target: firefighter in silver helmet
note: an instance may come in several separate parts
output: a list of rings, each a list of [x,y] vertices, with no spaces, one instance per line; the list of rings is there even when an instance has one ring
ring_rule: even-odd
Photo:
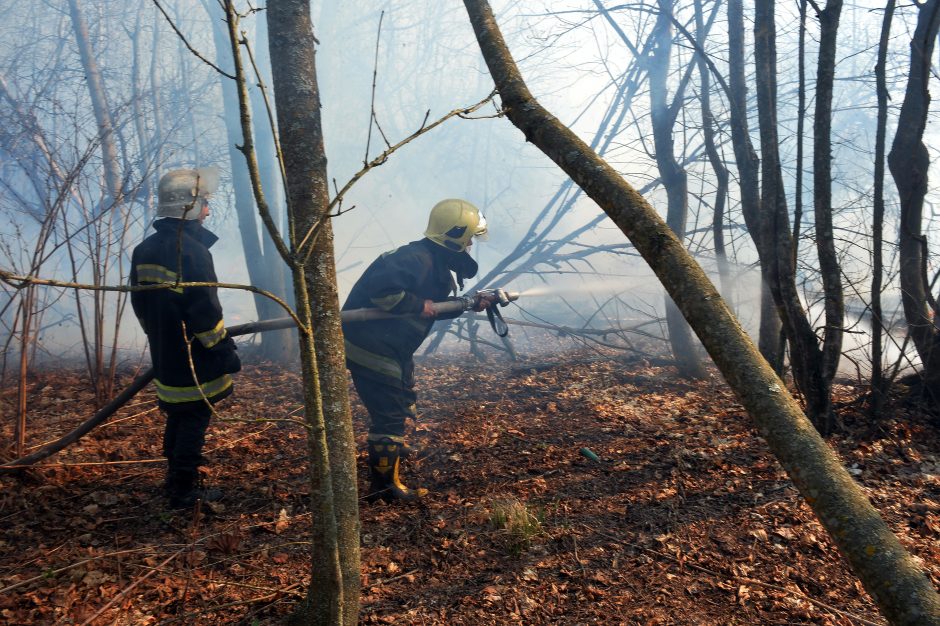
[[[162,449],[168,463],[165,487],[172,509],[192,508],[198,499],[211,500],[220,497],[220,492],[199,488],[198,467],[203,463],[202,450],[211,414],[211,405],[230,395],[233,389],[232,374],[241,370],[234,340],[227,335],[216,287],[177,287],[180,282],[217,282],[210,248],[219,238],[202,225],[209,213],[209,196],[218,188],[219,176],[216,168],[175,169],[162,176],[158,188],[157,218],[153,225],[155,231],[136,247],[132,253],[131,284],[136,286],[159,285],[163,287],[131,292],[133,310],[148,338],[159,405],[167,415]]]
[[[370,482],[367,500],[414,501],[426,493],[426,489],[409,489],[400,479],[400,462],[405,446],[405,419],[417,415],[413,355],[428,335],[436,318],[431,303],[444,300],[463,289],[464,280],[476,275],[479,267],[468,252],[474,238],[485,239],[487,234],[486,220],[478,208],[466,200],[446,198],[432,208],[424,238],[383,254],[368,267],[353,287],[344,305],[344,310],[372,307],[411,316],[343,326],[347,362],[356,390],[370,416],[368,443]],[[474,309],[481,312],[496,296],[478,296]]]

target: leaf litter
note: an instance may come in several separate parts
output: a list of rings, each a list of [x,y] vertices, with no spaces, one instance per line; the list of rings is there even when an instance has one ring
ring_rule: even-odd
[[[431,496],[420,506],[362,505],[362,624],[734,624],[803,623],[842,625],[885,622],[718,376],[702,381],[682,381],[671,367],[639,361],[629,363],[570,352],[526,370],[526,363],[468,361],[462,353],[418,360],[419,416],[410,439],[427,453],[404,464],[405,481],[430,488]],[[105,425],[38,468],[16,477],[0,474],[0,622],[17,624],[273,624],[280,623],[303,597],[309,579],[310,513],[304,428],[289,421],[302,413],[299,376],[290,368],[247,364],[209,433],[206,448],[208,481],[227,493],[221,504],[197,517],[165,511],[160,453],[163,420],[148,389]],[[845,431],[829,440],[895,531],[937,582],[940,578],[940,439],[937,425],[898,400],[888,406],[885,419],[873,422],[865,415],[861,389],[849,383],[836,387]],[[29,436],[34,444],[49,440],[91,415],[92,399],[75,371],[43,372],[31,386]],[[366,484],[364,410],[352,393],[361,490]],[[9,419],[1,431],[11,441]]]

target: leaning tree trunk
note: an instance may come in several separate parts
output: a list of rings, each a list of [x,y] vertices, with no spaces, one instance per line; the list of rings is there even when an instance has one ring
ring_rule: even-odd
[[[762,163],[762,192],[761,239],[767,255],[767,279],[783,324],[783,328],[790,345],[790,359],[796,384],[805,398],[807,415],[821,433],[827,434],[831,426],[831,405],[828,385],[823,377],[822,356],[814,330],[802,306],[797,289],[794,262],[794,247],[779,156],[779,143],[777,129],[776,61],[774,6],[772,2],[762,1],[756,3],[754,26],[755,36],[755,54]]]
[[[781,342],[781,320],[769,287],[769,262],[772,251],[762,238],[762,214],[759,177],[761,163],[751,141],[747,112],[747,88],[745,64],[744,25],[742,0],[728,0],[729,74],[730,125],[732,142],[738,174],[742,213],[749,233],[757,249],[761,269],[759,347],[761,353],[778,374],[783,374],[783,352]]]
[[[309,3],[305,0],[268,0],[269,44],[277,109],[278,128],[288,181],[288,204],[293,215],[294,251],[301,236],[317,223],[319,232],[311,254],[298,260],[304,273],[306,302],[297,294],[298,305],[308,304],[312,315],[310,321],[316,332],[316,350],[325,427],[324,443],[328,442],[328,454],[316,454],[328,457],[333,519],[320,519],[320,525],[333,526],[335,545],[319,542],[319,529],[315,529],[311,581],[306,602],[296,614],[297,623],[355,625],[358,618],[360,583],[358,501],[356,485],[356,463],[337,290],[332,232],[328,213],[329,197],[315,60],[315,41]],[[340,589],[331,589],[322,584],[323,565],[329,566],[338,558]],[[331,614],[336,598],[337,593],[339,613]]]
[[[649,62],[649,74],[651,113],[656,160],[663,186],[667,194],[667,223],[680,240],[684,239],[688,212],[688,186],[686,170],[676,161],[673,140],[673,131],[677,110],[667,104],[667,85],[672,45],[672,0],[659,0],[659,11],[653,35],[657,42]],[[677,366],[681,375],[692,378],[703,378],[705,373],[697,354],[697,347],[687,323],[671,298],[667,294],[665,305],[669,339]],[[676,98],[676,102],[682,102],[681,92]]]
[[[900,203],[899,257],[902,303],[910,335],[922,362],[924,371],[924,388],[934,404],[940,404],[940,332],[937,325],[940,313],[931,295],[927,267],[928,250],[926,237],[922,229],[924,200],[928,187],[929,154],[923,140],[930,103],[928,88],[933,47],[940,27],[940,0],[929,0],[920,6],[917,26],[911,42],[911,64],[905,96],[898,119],[897,131],[888,158],[888,164],[898,190]]]
[[[477,40],[498,89],[508,118],[535,145],[554,161],[607,213],[649,264],[686,317],[775,454],[889,621],[898,624],[940,623],[940,598],[930,581],[899,542],[832,451],[808,421],[773,370],[761,356],[700,267],[648,202],[574,133],[543,108],[529,92],[507,48],[486,0],[464,0]]]

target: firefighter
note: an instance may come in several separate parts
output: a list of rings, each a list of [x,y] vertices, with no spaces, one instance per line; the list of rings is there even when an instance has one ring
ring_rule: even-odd
[[[410,316],[377,321],[344,324],[346,358],[355,388],[370,417],[370,427],[367,440],[370,472],[369,501],[415,501],[428,492],[424,489],[410,489],[400,480],[400,460],[409,450],[405,444],[405,419],[416,417],[416,402],[413,355],[428,335],[435,319],[432,303],[446,299],[464,286],[464,280],[476,275],[479,267],[468,252],[474,238],[485,239],[487,231],[485,218],[474,205],[462,199],[445,199],[432,208],[424,238],[383,254],[368,267],[353,287],[344,305],[343,310],[372,307]],[[473,310],[483,311],[495,297],[478,296]],[[460,315],[456,313],[437,318],[447,319]]]
[[[149,341],[159,405],[166,415],[162,454],[167,458],[166,492],[172,509],[189,509],[200,499],[213,500],[221,497],[221,492],[200,487],[198,467],[203,464],[202,450],[213,404],[230,395],[233,389],[232,374],[241,370],[234,340],[227,335],[216,287],[173,287],[180,282],[217,282],[213,261],[209,249],[219,238],[202,225],[209,213],[209,195],[218,188],[218,171],[214,168],[171,170],[161,178],[158,188],[157,218],[153,225],[155,231],[133,250],[130,280],[132,285],[166,285],[158,289],[132,291],[131,298],[133,309]]]

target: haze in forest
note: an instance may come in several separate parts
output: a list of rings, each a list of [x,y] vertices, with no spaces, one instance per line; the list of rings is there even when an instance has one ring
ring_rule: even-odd
[[[560,257],[524,270],[505,286],[519,291],[539,287],[545,294],[518,303],[544,319],[577,324],[580,319],[562,297],[573,288],[594,285],[588,298],[611,307],[608,317],[661,315],[663,293],[652,274],[595,205],[573,188],[562,190],[567,178],[488,105],[468,119],[454,119],[403,147],[351,188],[334,223],[341,298],[376,255],[420,237],[431,205],[445,197],[463,197],[480,206],[489,223],[490,239],[472,249],[483,274],[512,252],[543,208],[555,200],[558,221],[545,241],[560,240],[597,218],[596,222],[559,251]],[[82,2],[113,116],[129,209],[126,236],[113,238],[109,254],[121,249],[103,282],[126,283],[126,254],[145,234],[148,200],[159,174],[175,167],[218,165],[224,177],[207,226],[222,237],[214,252],[221,281],[250,283],[234,208],[233,176],[220,75],[186,48],[190,45],[209,61],[219,63],[212,25],[220,20],[214,2],[194,0],[161,3],[186,39],[184,43],[152,2]],[[369,160],[431,120],[484,99],[493,87],[461,5],[390,0],[382,2],[312,2],[319,47],[317,60],[329,172],[339,188],[362,167],[369,141]],[[63,205],[71,230],[102,211],[102,164],[85,76],[70,22],[69,3],[0,2],[0,68],[5,92],[0,111],[4,117],[0,241],[3,266],[29,272],[41,213],[58,202],[48,173],[45,194],[36,191],[23,172],[23,159],[37,158],[27,132],[17,120],[34,119],[57,163],[76,176],[71,196]],[[587,141],[602,145],[605,158],[636,186],[651,185],[646,196],[664,213],[665,200],[652,155],[648,90],[642,85],[616,119],[607,118],[627,80],[632,56],[589,2],[494,2],[498,18],[513,27],[504,34],[539,100]],[[875,94],[872,76],[881,17],[872,3],[856,3],[843,9],[834,103],[834,202],[845,275],[858,281],[858,297],[849,293],[849,309],[862,316],[867,277]],[[689,247],[708,271],[716,270],[709,227],[714,178],[703,156],[697,119],[682,113],[677,122],[676,139],[690,174]],[[782,155],[786,183],[793,186],[796,112],[796,17],[788,5],[778,7],[779,93]],[[756,331],[756,256],[743,225],[733,184],[726,234],[732,253],[735,290],[730,299],[747,328]],[[77,354],[80,341],[73,293],[49,289],[41,351],[48,355]],[[65,231],[59,225],[37,274],[48,278],[90,280],[89,246],[81,246],[71,261],[63,246]],[[888,71],[894,106],[901,101],[911,22],[897,27]],[[803,251],[799,264],[807,304],[814,305],[819,289],[811,238],[812,212],[803,214]],[[228,323],[258,319],[253,299],[245,291],[221,291]],[[617,13],[632,20],[636,42],[644,42],[655,18],[643,6]],[[707,50],[722,64],[726,27],[721,14],[712,26]],[[689,65],[692,46],[676,45],[670,88],[676,87]],[[137,350],[142,344],[137,326],[126,311],[117,344]],[[562,258],[593,246],[622,245],[616,254],[598,253],[580,261]],[[243,21],[250,39],[258,37],[259,14]],[[721,119],[728,102],[718,88],[713,105]],[[14,309],[6,307],[1,334],[9,335]],[[886,233],[898,230],[890,198]],[[264,74],[267,53],[262,44],[254,49]],[[718,129],[729,162],[732,156],[726,129]],[[253,111],[256,131],[266,127],[261,108]],[[811,72],[816,58],[811,44],[805,61]],[[811,208],[812,188],[804,184],[804,202]],[[890,290],[884,298],[893,311],[896,298]],[[114,300],[103,300],[113,316]],[[503,286],[499,276],[488,286]],[[377,125],[369,126],[372,107]]]

